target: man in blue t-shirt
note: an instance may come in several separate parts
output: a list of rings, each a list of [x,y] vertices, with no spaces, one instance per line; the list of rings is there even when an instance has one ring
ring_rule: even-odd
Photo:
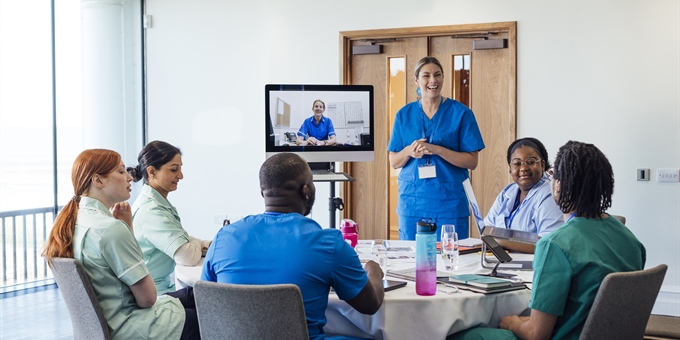
[[[334,289],[337,296],[361,313],[372,314],[378,311],[383,301],[382,271],[377,263],[369,261],[363,268],[356,253],[344,239],[338,229],[322,229],[319,224],[305,216],[310,213],[315,197],[315,189],[310,168],[304,160],[295,154],[283,153],[267,159],[262,166],[259,173],[261,192],[266,205],[264,214],[248,216],[241,220],[224,227],[218,232],[206,254],[201,280],[235,284],[296,284],[302,293],[310,339],[324,339],[325,314],[330,288]]]

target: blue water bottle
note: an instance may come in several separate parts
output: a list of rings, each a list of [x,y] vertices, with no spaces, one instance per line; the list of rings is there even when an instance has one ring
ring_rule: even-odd
[[[421,221],[417,223],[416,244],[416,293],[419,295],[434,295],[436,292],[436,261],[436,233],[437,227],[435,222]]]

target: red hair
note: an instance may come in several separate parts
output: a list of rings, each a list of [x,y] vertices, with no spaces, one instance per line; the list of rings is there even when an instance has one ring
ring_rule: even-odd
[[[97,173],[101,176],[105,176],[114,171],[119,165],[121,161],[121,156],[115,151],[103,149],[91,149],[81,152],[74,162],[72,169],[72,182],[74,190],[74,197],[64,207],[55,220],[53,227],[47,240],[46,247],[41,255],[47,258],[48,263],[51,263],[51,259],[57,257],[64,257],[73,258],[73,239],[79,206],[80,196],[88,191],[90,186],[92,177]]]

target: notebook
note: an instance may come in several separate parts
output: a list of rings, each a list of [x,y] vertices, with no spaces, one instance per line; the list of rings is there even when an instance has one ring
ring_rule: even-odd
[[[449,277],[449,283],[453,282],[458,283],[484,288],[492,288],[507,287],[512,285],[511,281],[501,279],[482,275],[474,274],[464,274],[460,275],[454,275]]]
[[[492,294],[511,291],[527,289],[526,285],[522,283],[513,283],[509,286],[498,287],[492,288],[485,288],[453,282],[449,282],[445,284],[449,286],[454,286],[460,289],[483,294]]]
[[[400,270],[388,270],[385,276],[389,276],[402,279],[411,281],[415,281],[416,271],[416,267]],[[450,273],[447,272],[437,271],[437,281],[445,282],[449,280]]]

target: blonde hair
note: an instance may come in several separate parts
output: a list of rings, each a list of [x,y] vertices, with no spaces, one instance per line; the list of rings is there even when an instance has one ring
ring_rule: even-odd
[[[312,107],[313,110],[316,103],[317,102],[321,102],[323,104],[324,112],[326,108],[324,101],[321,100],[321,99],[318,99],[314,100]]]
[[[443,73],[443,68],[440,62],[435,57],[427,56],[422,58],[421,58],[416,65],[414,75],[415,78],[418,78],[419,74],[420,71],[423,66],[429,64],[434,64],[438,66]]]

